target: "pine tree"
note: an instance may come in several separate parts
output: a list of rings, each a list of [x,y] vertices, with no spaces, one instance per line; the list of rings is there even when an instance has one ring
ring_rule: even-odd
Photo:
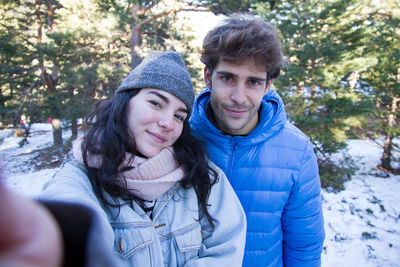
[[[259,3],[254,6],[255,10],[278,27],[282,36],[284,50],[287,60],[281,76],[274,84],[284,99],[290,120],[308,135],[314,144],[319,163],[322,186],[343,189],[343,181],[349,178],[355,171],[354,166],[350,158],[342,162],[334,162],[331,156],[346,147],[346,141],[349,137],[350,129],[359,125],[370,106],[370,100],[358,89],[359,75],[373,62],[372,58],[364,55],[366,47],[364,42],[366,35],[364,27],[364,18],[360,15],[367,5],[359,0],[341,1],[319,1],[313,0],[303,1],[292,0],[288,1],[274,1],[273,5],[269,3]]]
[[[2,1],[0,4],[0,15],[2,23],[0,23],[0,116],[0,120],[5,126],[12,122],[15,126],[19,123],[21,115],[23,114],[31,100],[30,96],[42,83],[35,73],[37,67],[31,63],[36,59],[35,32],[28,26],[33,24],[35,20],[31,10],[34,10],[33,3],[29,4],[23,4],[18,1]]]
[[[393,150],[400,150],[393,140],[400,135],[400,125],[398,124],[400,99],[400,4],[395,1],[379,1],[371,4],[369,15],[367,20],[370,31],[370,37],[367,41],[368,50],[367,55],[374,58],[375,62],[362,74],[362,80],[367,82],[363,84],[366,91],[370,96],[375,105],[369,121],[368,128],[369,136],[373,137],[377,135],[384,137],[383,148],[383,152],[381,156],[381,162],[378,167],[387,172],[400,173],[400,169],[396,169],[392,165],[394,155]]]

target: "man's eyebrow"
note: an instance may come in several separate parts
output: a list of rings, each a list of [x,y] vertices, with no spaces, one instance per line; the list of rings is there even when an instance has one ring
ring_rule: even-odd
[[[161,100],[168,104],[170,103],[170,101],[167,97],[160,93],[156,91],[150,91],[147,93],[152,94],[153,94],[160,98]],[[185,108],[181,108],[177,111],[183,112],[188,114],[189,113],[187,109]]]
[[[233,77],[237,77],[239,76],[230,72],[224,71],[216,71],[217,74],[222,75],[228,75]],[[247,78],[253,80],[257,80],[261,82],[267,81],[266,80],[266,78],[256,77],[251,76]]]
[[[235,77],[236,77],[238,76],[230,72],[224,71],[216,71],[217,74],[222,75],[227,75]]]
[[[266,79],[265,78],[255,77],[249,77],[249,79],[261,81],[260,82],[266,81]]]

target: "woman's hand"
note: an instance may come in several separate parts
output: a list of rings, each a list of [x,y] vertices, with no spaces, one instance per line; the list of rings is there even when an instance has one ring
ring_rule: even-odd
[[[62,261],[62,234],[56,221],[47,209],[39,203],[33,200],[8,190],[3,185],[0,176],[0,266],[15,266],[22,267],[26,266],[35,267],[60,266]]]

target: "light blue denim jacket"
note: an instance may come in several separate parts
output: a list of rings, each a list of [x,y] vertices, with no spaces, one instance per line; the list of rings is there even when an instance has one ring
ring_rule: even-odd
[[[89,206],[97,211],[99,221],[102,226],[100,235],[104,243],[103,247],[114,251],[115,257],[120,266],[214,266],[241,266],[243,257],[246,231],[246,221],[244,212],[237,197],[223,172],[214,165],[213,166],[219,174],[219,181],[212,187],[208,202],[209,204],[208,211],[214,219],[215,230],[213,231],[205,216],[199,221],[199,208],[196,194],[193,188],[184,189],[178,184],[158,198],[154,207],[152,220],[135,202],[120,207],[120,211],[116,208],[106,208],[102,206],[96,197],[86,174],[84,166],[74,161],[69,161],[64,164],[44,187],[39,198],[75,202]]]

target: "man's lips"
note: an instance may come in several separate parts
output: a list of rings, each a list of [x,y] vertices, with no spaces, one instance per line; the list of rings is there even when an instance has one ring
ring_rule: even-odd
[[[225,109],[228,114],[229,115],[233,117],[241,117],[245,114],[246,114],[248,110],[246,109],[239,109],[229,108],[225,107]]]
[[[167,140],[164,136],[154,132],[148,132],[149,134],[153,139],[154,140],[159,143],[163,143],[167,141]]]

